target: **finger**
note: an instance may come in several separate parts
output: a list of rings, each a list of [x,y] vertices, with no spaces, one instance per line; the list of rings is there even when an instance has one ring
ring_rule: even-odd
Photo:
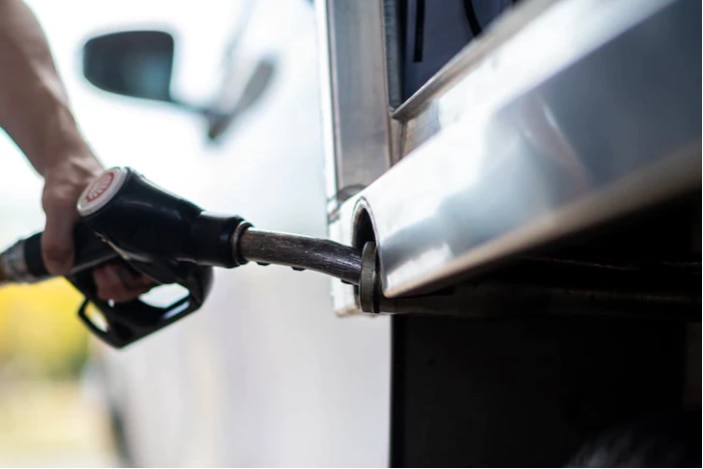
[[[143,293],[156,284],[145,276],[129,268],[123,264],[110,264],[108,268],[114,271],[119,279],[123,288],[129,291],[137,291]]]
[[[57,205],[46,211],[46,222],[44,231],[41,238],[42,256],[48,272],[54,275],[66,275],[70,272],[74,259],[73,230],[78,217],[74,207],[71,205],[58,205]]]
[[[98,297],[103,300],[112,300],[116,302],[121,302],[128,301],[137,297],[140,293],[127,290],[123,287],[122,283],[115,270],[106,265],[95,269],[94,272],[94,278],[96,282]]]
[[[148,290],[156,284],[141,275],[131,273],[128,269],[121,265],[117,264],[107,264],[93,269],[93,276],[96,284],[98,297],[104,300],[112,300],[118,302],[122,302],[132,300],[136,298],[141,294]]]
[[[94,268],[92,273],[96,288],[96,293],[99,299],[106,301],[111,299],[110,281],[108,279],[106,266],[105,265]]]
[[[136,297],[138,293],[128,291],[124,289],[119,278],[114,270],[106,265],[94,269],[93,276],[96,284],[98,297],[103,300],[112,300],[118,302],[127,301]]]

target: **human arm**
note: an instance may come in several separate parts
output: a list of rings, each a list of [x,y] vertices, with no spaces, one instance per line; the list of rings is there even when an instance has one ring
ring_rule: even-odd
[[[70,108],[66,91],[56,69],[46,38],[35,16],[22,0],[0,0],[0,125],[16,143],[45,182],[41,200],[47,218],[42,241],[42,254],[48,271],[56,275],[66,275],[73,264],[74,249],[72,234],[77,219],[76,201],[85,186],[102,172],[103,168],[82,136]],[[119,301],[135,296],[135,292],[122,286],[116,270],[120,267],[103,267],[95,271],[100,296]],[[134,278],[131,286],[146,284],[145,278]],[[119,272],[125,279],[127,274]]]

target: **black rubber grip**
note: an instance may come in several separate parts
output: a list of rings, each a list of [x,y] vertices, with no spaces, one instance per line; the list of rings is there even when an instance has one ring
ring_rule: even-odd
[[[39,232],[25,239],[24,244],[24,256],[28,272],[34,277],[38,279],[44,278],[49,276],[44,263],[41,252],[41,240],[42,232]]]
[[[71,275],[77,273],[118,257],[118,255],[108,244],[104,242],[83,223],[79,221],[74,231],[74,245],[75,249],[74,266],[71,271]],[[41,251],[41,238],[43,233],[39,232],[25,239],[24,246],[24,255],[28,272],[34,277],[38,279],[46,278],[50,276],[44,263]]]

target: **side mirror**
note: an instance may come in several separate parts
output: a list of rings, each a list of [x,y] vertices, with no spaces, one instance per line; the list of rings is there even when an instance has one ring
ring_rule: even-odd
[[[204,117],[207,124],[207,136],[211,142],[217,141],[235,121],[258,101],[271,84],[276,62],[271,57],[260,57],[252,69],[237,72],[244,73],[249,72],[245,85],[234,94],[235,100],[228,98],[232,93],[229,82],[225,82],[216,99],[209,105],[199,105],[185,102],[173,97],[170,91],[174,59],[174,38],[168,33],[161,31],[124,31],[94,37],[88,40],[83,47],[83,73],[86,79],[96,87],[105,91],[131,97],[167,102]],[[234,67],[230,60],[226,66],[233,73]]]
[[[127,31],[98,36],[87,41],[83,48],[83,72],[87,80],[100,89],[117,94],[139,98],[170,102],[174,102],[171,96],[170,89],[174,57],[174,39],[170,34],[159,31]]]

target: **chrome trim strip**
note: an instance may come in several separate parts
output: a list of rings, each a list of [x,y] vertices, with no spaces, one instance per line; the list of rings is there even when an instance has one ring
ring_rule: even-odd
[[[321,51],[323,127],[327,172],[327,193],[330,204],[330,213],[334,211],[339,202],[358,192],[390,168],[390,131],[382,0],[327,0],[317,2],[318,25]]]

